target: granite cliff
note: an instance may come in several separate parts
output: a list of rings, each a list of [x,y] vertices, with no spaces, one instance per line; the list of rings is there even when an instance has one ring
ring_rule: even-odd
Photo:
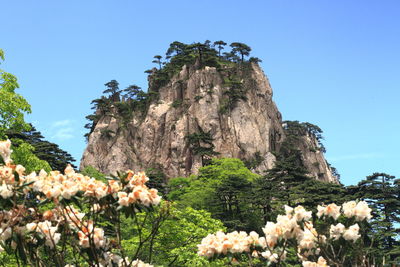
[[[132,116],[124,120],[113,113],[97,113],[97,120],[90,133],[87,146],[81,161],[81,168],[90,165],[105,173],[114,173],[118,170],[143,170],[149,167],[158,167],[169,177],[186,176],[196,173],[211,157],[235,157],[247,162],[255,162],[252,166],[253,171],[261,173],[274,165],[275,156],[286,137],[281,115],[272,99],[273,92],[270,83],[257,63],[247,62],[246,66],[233,74],[226,65],[221,68],[201,65],[197,59],[196,64],[185,64],[164,84],[154,90],[154,77],[149,76],[149,90],[157,93],[157,98],[151,101],[140,116]],[[337,178],[333,176],[316,139],[312,134],[304,134],[298,143],[298,149],[302,151],[303,162],[312,177],[319,180],[337,183]]]

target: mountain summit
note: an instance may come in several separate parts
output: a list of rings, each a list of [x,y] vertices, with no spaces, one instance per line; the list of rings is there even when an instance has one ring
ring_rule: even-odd
[[[109,97],[96,100],[96,113],[90,116],[93,122],[89,127],[88,144],[81,161],[81,168],[92,166],[105,173],[113,173],[127,169],[142,170],[149,168],[157,168],[170,177],[186,176],[197,173],[198,169],[208,163],[212,157],[232,157],[242,159],[253,171],[261,173],[272,168],[284,142],[293,131],[293,124],[299,129],[294,144],[301,153],[301,160],[311,176],[319,180],[337,183],[337,178],[333,174],[323,155],[323,148],[319,141],[318,132],[310,131],[310,124],[290,123],[283,123],[281,114],[272,99],[272,89],[268,80],[259,66],[255,57],[245,61],[246,51],[233,44],[232,51],[221,56],[221,49],[211,47],[209,43],[186,45],[175,41],[167,52],[168,62],[161,62],[161,56],[155,56],[155,63],[159,63],[159,69],[149,70],[149,93],[143,93],[137,86],[129,87],[123,91],[134,92],[130,98],[128,93],[124,96],[117,90],[118,84],[107,84]]]

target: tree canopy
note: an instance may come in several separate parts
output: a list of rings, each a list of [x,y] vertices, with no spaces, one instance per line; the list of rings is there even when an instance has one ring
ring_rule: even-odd
[[[0,70],[0,138],[5,138],[5,133],[7,129],[12,128],[20,130],[25,130],[29,129],[29,125],[24,121],[24,113],[31,113],[31,108],[28,102],[20,95],[15,92],[19,87],[19,85],[15,76],[1,69]],[[5,59],[4,51],[0,49],[0,61]]]
[[[32,153],[39,159],[47,162],[52,170],[64,170],[68,164],[75,168],[77,167],[72,163],[76,161],[69,153],[63,150],[56,144],[45,140],[41,133],[36,130],[34,126],[30,125],[30,130],[19,132],[13,129],[7,130],[7,136],[11,139],[13,143],[17,144],[19,140],[32,146]]]

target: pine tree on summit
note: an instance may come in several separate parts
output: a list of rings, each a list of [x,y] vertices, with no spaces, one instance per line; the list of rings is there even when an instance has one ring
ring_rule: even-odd
[[[227,45],[228,44],[223,41],[221,39],[220,41],[216,41],[213,43],[215,48],[216,46],[218,49],[218,57],[221,57],[221,50],[225,48],[223,47]]]
[[[236,54],[239,53],[241,58],[241,62],[244,62],[244,56],[249,56],[250,52],[251,52],[251,48],[247,45],[243,43],[235,42],[233,43],[230,44],[230,45],[232,48],[232,53]]]
[[[135,99],[141,94],[139,93],[143,93],[143,92],[139,86],[135,85],[131,85],[122,91],[125,93],[124,96],[125,98],[130,99]]]
[[[111,81],[105,84],[105,86],[108,88],[102,92],[105,94],[110,94],[110,100],[113,102],[119,102],[120,100],[120,92],[121,92],[119,88],[119,83],[115,80],[111,80]]]
[[[161,70],[162,66],[162,60],[161,62],[162,56],[160,55],[155,55],[153,58],[155,59],[151,62],[157,64],[159,65],[159,70]]]

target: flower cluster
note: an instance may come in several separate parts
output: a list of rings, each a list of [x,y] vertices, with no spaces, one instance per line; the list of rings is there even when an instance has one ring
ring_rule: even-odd
[[[145,185],[149,178],[142,172],[135,174],[132,170],[117,178],[105,182],[77,173],[71,166],[67,166],[64,172],[52,171],[48,173],[43,170],[38,173],[25,174],[25,168],[20,165],[14,165],[11,159],[11,141],[0,141],[0,157],[3,158],[5,164],[0,166],[0,197],[10,200],[4,202],[8,210],[0,210],[0,252],[8,246],[14,249],[21,246],[20,242],[27,242],[22,246],[39,246],[44,245],[50,249],[55,251],[60,248],[59,241],[69,237],[61,238],[65,234],[74,239],[73,243],[82,250],[90,248],[88,251],[99,253],[98,260],[102,262],[99,266],[129,266],[148,267],[152,266],[139,260],[130,260],[110,252],[116,247],[107,238],[104,231],[96,221],[97,215],[112,207],[113,212],[118,212],[119,208],[138,204],[146,206],[158,205],[161,199],[156,189],[150,189]],[[81,208],[88,210],[88,214],[69,204],[80,202],[91,205]],[[38,202],[51,204],[53,208],[43,211]],[[14,234],[21,236],[16,239],[11,238]],[[30,209],[23,205],[29,203]]]
[[[59,241],[61,237],[61,234],[56,232],[58,228],[58,226],[53,227],[51,222],[46,220],[45,221],[37,223],[33,222],[32,223],[28,223],[26,226],[27,231],[30,232],[36,231],[37,233],[42,234],[45,238],[45,244],[51,248],[55,248],[54,247]]]
[[[303,267],[328,267],[327,262],[323,257],[319,257],[317,262],[307,261],[303,261],[302,263]]]
[[[110,180],[106,183],[84,175],[75,172],[71,166],[67,166],[63,174],[58,171],[51,171],[49,174],[42,170],[37,174],[34,172],[28,175],[24,175],[25,168],[20,165],[13,165],[10,158],[11,152],[11,142],[9,140],[0,142],[0,154],[7,164],[0,167],[0,194],[4,199],[12,197],[15,186],[21,186],[28,183],[30,186],[25,188],[25,194],[29,190],[33,190],[34,192],[41,193],[48,199],[70,199],[80,193],[87,197],[93,197],[99,200],[109,195],[119,199],[118,202],[121,206],[128,206],[136,203],[140,203],[146,206],[154,205],[158,205],[161,199],[156,189],[150,189],[144,184],[148,181],[148,177],[142,172],[136,174],[132,171],[127,171],[127,176],[126,181]],[[18,172],[18,182],[15,178],[14,172]]]
[[[243,231],[239,232],[235,231],[231,233],[224,234],[221,230],[215,234],[210,234],[202,240],[202,243],[198,247],[198,255],[209,257],[209,258],[214,256],[214,254],[222,254],[226,255],[228,253],[238,253],[249,252],[251,247],[254,246],[266,247],[265,242],[265,238],[260,238],[256,232],[252,232],[249,234]]]
[[[82,229],[82,231],[79,231],[78,234],[79,240],[79,244],[84,248],[89,248],[91,244],[90,245],[90,240],[93,240],[93,242],[96,248],[103,247],[105,244],[104,236],[104,232],[103,228],[93,227],[93,222],[89,222],[87,226]]]
[[[125,259],[115,254],[111,253],[108,252],[103,255],[104,259],[100,265],[101,266],[109,266],[128,267],[126,266],[135,267],[153,267],[153,265],[148,264],[138,259],[133,261],[129,260],[130,259],[126,257]],[[75,265],[68,264],[63,267],[75,267]]]
[[[119,204],[126,206],[136,203],[140,203],[147,206],[152,205],[158,205],[161,199],[156,189],[149,189],[145,184],[148,179],[144,173],[134,174],[132,171],[128,171],[128,176],[130,179],[125,188],[119,180],[110,180],[107,184],[103,182],[75,172],[71,166],[68,166],[65,171],[64,175],[57,171],[52,171],[48,174],[43,170],[37,175],[34,173],[22,178],[23,182],[32,183],[30,186],[35,192],[42,192],[47,198],[66,199],[70,199],[78,194],[82,192],[84,197],[93,197],[99,200],[109,195],[120,198]],[[124,202],[120,200],[126,193],[128,200]]]
[[[118,198],[118,203],[122,206],[128,206],[134,203],[139,202],[146,206],[154,205],[158,205],[161,199],[161,198],[157,193],[157,189],[148,189],[144,184],[149,180],[143,171],[138,173],[139,174],[135,174],[131,171],[127,171],[128,174],[126,179],[127,181],[127,185],[128,191],[117,192]]]
[[[322,206],[318,205],[318,211],[317,215],[319,218],[323,216],[329,216],[337,220],[341,214],[341,211],[344,216],[348,218],[355,217],[356,221],[370,220],[372,217],[371,213],[372,209],[368,207],[368,204],[364,201],[359,201],[358,203],[355,201],[350,201],[343,204],[342,207],[337,205],[333,203],[326,206]]]
[[[246,253],[257,258],[259,254],[270,262],[276,262],[279,260],[284,260],[286,256],[285,248],[290,244],[296,244],[297,255],[302,262],[304,266],[328,266],[327,261],[321,254],[321,249],[330,240],[335,241],[342,237],[344,240],[354,242],[362,236],[359,233],[360,226],[356,223],[347,228],[342,224],[331,225],[329,229],[329,240],[325,234],[319,233],[312,223],[312,212],[306,210],[301,206],[293,208],[285,205],[285,215],[278,215],[276,222],[267,222],[263,230],[265,237],[260,237],[255,233],[236,232],[230,233],[217,232],[216,234],[211,234],[204,238],[198,248],[198,254],[210,258],[216,255],[225,255],[229,253]],[[318,206],[317,218],[326,218],[331,217],[336,221],[341,215],[345,218],[350,218],[355,217],[356,222],[371,218],[371,210],[364,201],[357,202],[351,201],[343,204],[342,207],[333,203],[326,206]],[[315,259],[319,257],[317,261],[309,261],[310,257]]]
[[[339,223],[336,225],[331,225],[330,228],[330,236],[332,239],[337,240],[341,237],[348,241],[355,241],[361,236],[359,233],[359,225],[357,224],[352,225],[348,228],[346,228],[343,224]]]

